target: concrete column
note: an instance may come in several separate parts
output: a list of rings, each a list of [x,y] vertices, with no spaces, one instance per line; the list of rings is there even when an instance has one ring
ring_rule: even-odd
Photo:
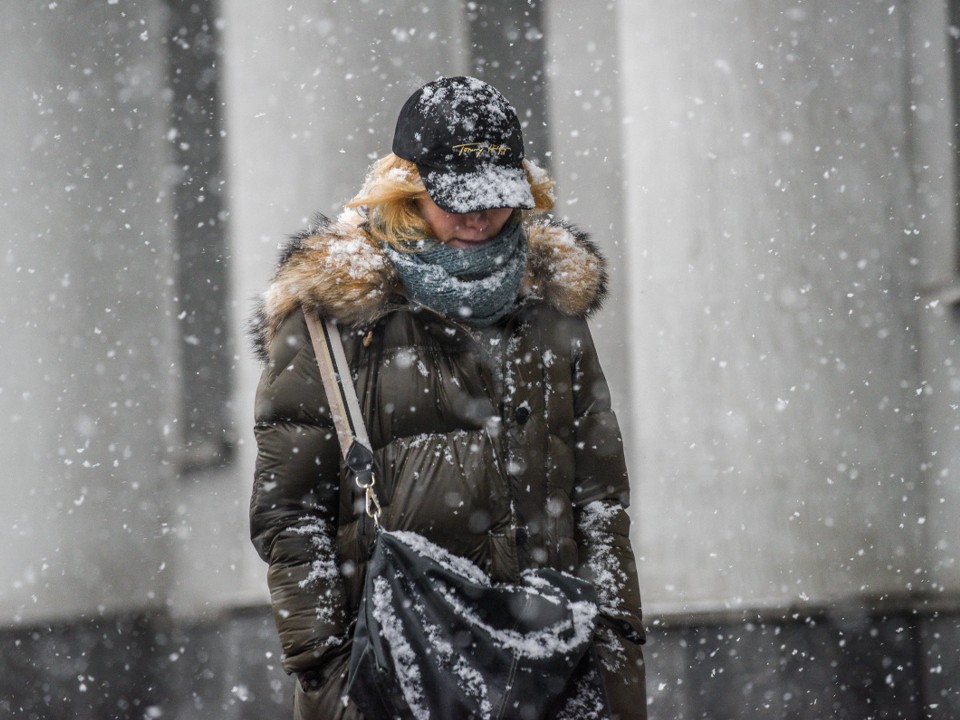
[[[625,158],[633,397],[640,450],[639,534],[647,605],[655,612],[825,602],[838,598],[897,595],[915,589],[924,554],[919,347],[912,206],[903,6],[890,4],[709,2],[691,0],[666,4],[625,2],[618,5]]]
[[[920,578],[934,600],[960,593],[960,475],[960,382],[960,308],[960,238],[957,221],[957,173],[958,161],[956,120],[960,85],[956,55],[958,40],[947,31],[959,18],[949,16],[945,2],[911,2],[907,38],[910,110],[907,116],[912,139],[911,168],[915,183],[915,199],[911,229],[916,246],[917,267],[922,313],[920,327],[921,351],[921,381],[918,387],[923,408],[923,470],[926,501],[924,511],[926,543],[930,557]]]
[[[165,461],[173,436],[176,355],[171,295],[173,272],[170,242],[169,149],[166,137],[167,97],[164,85],[164,2],[144,0],[120,3],[65,2],[5,4],[2,13],[0,136],[0,218],[5,247],[0,273],[0,322],[4,351],[0,355],[0,404],[4,425],[0,440],[2,502],[0,506],[0,621],[16,623],[151,607],[162,602],[167,579],[165,507],[172,480]]]

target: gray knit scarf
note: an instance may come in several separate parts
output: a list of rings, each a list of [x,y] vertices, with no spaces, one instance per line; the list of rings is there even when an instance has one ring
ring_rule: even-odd
[[[489,327],[506,315],[515,303],[526,264],[527,252],[526,235],[519,220],[512,217],[498,235],[476,248],[461,249],[449,246],[430,238],[420,239],[414,252],[400,252],[385,244],[383,248],[393,263],[411,301],[431,308],[452,319],[460,320],[477,327]]]

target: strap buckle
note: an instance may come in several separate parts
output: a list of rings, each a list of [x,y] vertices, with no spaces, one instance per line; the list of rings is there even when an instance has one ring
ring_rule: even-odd
[[[371,467],[360,472],[355,473],[355,481],[358,487],[364,491],[365,497],[365,511],[367,516],[373,519],[376,526],[379,527],[379,519],[382,512],[382,508],[374,490],[376,482],[376,476]]]

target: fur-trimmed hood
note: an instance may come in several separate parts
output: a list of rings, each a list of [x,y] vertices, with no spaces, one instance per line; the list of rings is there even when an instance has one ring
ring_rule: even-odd
[[[321,314],[351,326],[368,325],[404,304],[402,285],[392,263],[380,245],[363,228],[364,217],[355,211],[345,211],[335,222],[319,214],[310,228],[292,237],[282,253],[271,283],[259,300],[250,328],[257,355],[264,360],[267,348],[283,320],[302,306],[316,306]],[[606,261],[586,234],[549,216],[540,216],[524,222],[528,240],[528,259],[519,294],[521,299],[540,299],[565,315],[585,317],[598,310],[607,292]]]

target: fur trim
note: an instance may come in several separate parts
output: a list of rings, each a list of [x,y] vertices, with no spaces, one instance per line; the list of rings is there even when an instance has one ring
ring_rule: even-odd
[[[363,216],[347,210],[335,222],[319,214],[307,230],[293,237],[282,252],[272,283],[260,299],[250,324],[250,331],[258,358],[265,359],[268,347],[284,319],[303,305],[317,307],[321,315],[333,318],[343,324],[355,326],[369,325],[396,307],[394,296],[403,293],[399,279],[391,263],[381,248],[362,228]],[[529,249],[527,267],[520,293],[522,298],[541,299],[565,315],[586,317],[599,309],[606,295],[608,279],[605,260],[586,234],[553,218],[542,216],[526,223]]]
[[[334,222],[322,215],[317,215],[308,230],[292,237],[282,253],[271,284],[258,303],[249,327],[256,353],[261,360],[266,359],[267,348],[285,318],[303,306],[316,306],[323,316],[332,317],[345,324],[356,325],[371,324],[389,309],[389,297],[397,288],[399,282],[391,264],[382,250],[360,227],[360,215],[344,213]]]
[[[605,259],[587,234],[571,225],[557,221],[551,217],[544,217],[526,225],[529,251],[525,281],[521,293],[541,298],[561,313],[569,316],[586,317],[599,310],[607,294],[608,278]]]

